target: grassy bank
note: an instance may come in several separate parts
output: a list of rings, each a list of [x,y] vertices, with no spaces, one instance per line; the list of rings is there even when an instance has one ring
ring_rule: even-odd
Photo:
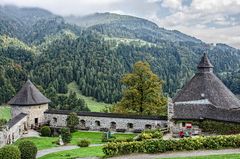
[[[11,117],[11,110],[10,106],[2,105],[0,107],[0,118],[3,119],[9,120]]]
[[[69,93],[70,91],[75,92],[77,93],[77,97],[84,99],[87,104],[89,108],[92,112],[99,112],[106,106],[111,106],[111,104],[109,104],[102,102],[98,102],[92,97],[87,97],[81,94],[80,90],[78,88],[77,84],[74,82],[72,82],[68,85]]]

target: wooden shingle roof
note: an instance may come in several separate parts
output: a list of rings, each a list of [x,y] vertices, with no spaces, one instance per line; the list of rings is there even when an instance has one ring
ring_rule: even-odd
[[[182,89],[176,96],[173,100],[174,103],[188,101],[194,101],[204,99],[208,99],[215,107],[225,109],[236,109],[240,108],[240,101],[236,97],[221,81],[213,72],[209,71],[199,71]],[[202,69],[203,67],[207,68],[208,67],[213,67],[210,62],[205,53],[198,66],[198,69]]]
[[[34,105],[45,104],[51,102],[48,98],[43,95],[33,84],[29,79],[23,86],[19,92],[7,103],[11,105],[24,106],[29,106]]]

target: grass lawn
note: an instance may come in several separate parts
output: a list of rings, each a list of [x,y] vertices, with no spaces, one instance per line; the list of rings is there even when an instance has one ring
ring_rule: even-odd
[[[49,148],[56,147],[59,145],[52,143],[58,140],[58,137],[28,137],[26,138],[22,138],[16,141],[18,142],[14,143],[17,144],[22,140],[29,140],[31,141],[37,146],[38,150],[46,149]]]
[[[102,151],[102,147],[100,146],[96,147],[90,147],[82,148],[71,150],[63,151],[55,153],[49,154],[39,158],[40,159],[71,159],[81,157],[81,158],[86,157],[100,157],[104,156],[104,153]]]
[[[102,136],[103,133],[101,132],[92,132],[82,131],[79,131],[72,133],[72,139],[70,145],[77,145],[77,142],[82,139],[86,139],[90,140],[91,144],[101,144]],[[14,143],[17,144],[22,140],[29,140],[33,142],[34,142],[38,149],[39,150],[46,149],[59,146],[56,144],[52,142],[54,142],[58,140],[58,137],[28,137],[26,138],[22,138],[16,141],[18,142]],[[117,133],[112,136],[116,136],[117,139],[121,139],[132,138],[136,135],[134,134],[129,134]]]
[[[240,159],[240,154],[229,154],[225,155],[214,155],[206,156],[192,157],[185,157],[171,158],[165,158],[168,159]]]
[[[72,139],[71,144],[72,144],[76,145],[78,140],[82,139],[86,139],[90,140],[91,144],[100,144],[102,143],[101,139],[102,141],[102,136],[103,132],[90,132],[78,131],[72,134]],[[112,135],[116,137],[116,139],[123,139],[132,138],[137,135],[135,134],[129,134],[117,133]]]
[[[87,97],[81,94],[80,90],[79,90],[77,85],[76,82],[71,82],[68,86],[69,91],[75,92],[77,93],[77,97],[84,99],[87,104],[88,108],[93,112],[99,112],[106,106],[111,106],[113,105],[109,104],[103,102],[99,102],[95,101],[96,100],[92,97]]]
[[[0,107],[0,119],[4,119],[9,120],[11,117],[11,110],[10,106],[2,105]]]

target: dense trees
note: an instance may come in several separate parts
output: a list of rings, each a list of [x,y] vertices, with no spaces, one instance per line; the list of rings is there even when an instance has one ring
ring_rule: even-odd
[[[239,78],[238,73],[230,73],[239,69],[240,57],[240,51],[222,44],[210,45],[176,31],[171,31],[160,28],[155,24],[146,20],[129,16],[124,16],[105,14],[107,19],[102,18],[101,24],[91,26],[84,31],[80,28],[66,23],[63,18],[52,14],[42,9],[31,9],[27,10],[11,7],[7,7],[0,10],[0,91],[0,103],[6,103],[20,88],[25,81],[29,78],[36,84],[41,87],[47,97],[52,100],[51,109],[66,109],[76,111],[88,111],[87,105],[73,93],[69,92],[67,85],[71,82],[75,81],[79,89],[83,95],[94,97],[98,101],[103,101],[107,103],[114,103],[120,100],[122,96],[122,85],[120,82],[122,75],[133,70],[132,65],[139,60],[146,61],[150,64],[152,71],[160,77],[164,82],[163,90],[165,95],[172,97],[193,74],[196,70],[196,66],[203,52],[207,50],[211,61],[215,65],[215,70],[228,86],[236,93],[240,92],[238,85]]]
[[[167,98],[163,96],[162,86],[163,82],[163,81],[159,79],[157,75],[152,72],[148,63],[139,61],[140,62],[135,63],[134,65],[133,72],[128,74],[124,75],[122,79],[122,82],[126,88],[124,89],[123,96],[120,102],[115,105],[114,110],[116,112],[126,113],[130,113],[142,115],[160,115],[158,114],[166,115]]]

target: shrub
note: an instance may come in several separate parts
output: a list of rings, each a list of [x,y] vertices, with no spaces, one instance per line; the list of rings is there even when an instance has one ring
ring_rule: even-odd
[[[90,145],[90,141],[85,139],[78,141],[77,145],[80,147],[88,147]]]
[[[110,130],[107,128],[100,128],[100,131],[106,132]]]
[[[51,130],[49,126],[45,126],[41,127],[41,136],[49,136],[47,137],[51,136]]]
[[[21,159],[21,153],[19,149],[18,148],[18,147],[10,145],[7,145],[0,149],[0,159]]]
[[[21,153],[21,159],[35,159],[37,154],[37,149],[36,145],[32,142],[27,140],[23,140],[19,143],[18,147]]]
[[[135,133],[140,133],[144,130],[140,129],[136,129],[132,131]]]
[[[163,134],[160,129],[158,130],[159,129],[155,130],[146,130],[141,133],[141,135],[140,133],[136,139],[138,141],[152,139],[162,139],[163,135]]]
[[[192,150],[207,149],[211,149],[232,148],[236,148],[240,146],[240,135],[231,135],[227,136],[215,136],[205,137],[185,138],[177,140],[168,140],[156,139],[139,141],[129,142],[114,142],[106,144],[103,148],[103,152],[108,156],[120,155],[124,154],[133,153],[144,153],[142,152],[151,153],[160,153],[170,151],[187,151]]]
[[[203,120],[205,121],[196,123],[204,132],[214,133],[223,135],[230,134],[236,134],[240,133],[240,124],[234,123],[221,122],[219,121]]]
[[[102,136],[102,142],[108,142],[107,133],[103,133]]]
[[[126,129],[116,129],[116,132],[126,132]]]
[[[74,112],[73,112],[69,114],[66,120],[67,124],[67,127],[71,130],[69,131],[74,132],[76,128],[76,127],[79,123],[79,119],[76,113]]]
[[[61,131],[61,136],[64,143],[65,144],[70,143],[72,137],[70,132],[69,128],[62,128]]]

